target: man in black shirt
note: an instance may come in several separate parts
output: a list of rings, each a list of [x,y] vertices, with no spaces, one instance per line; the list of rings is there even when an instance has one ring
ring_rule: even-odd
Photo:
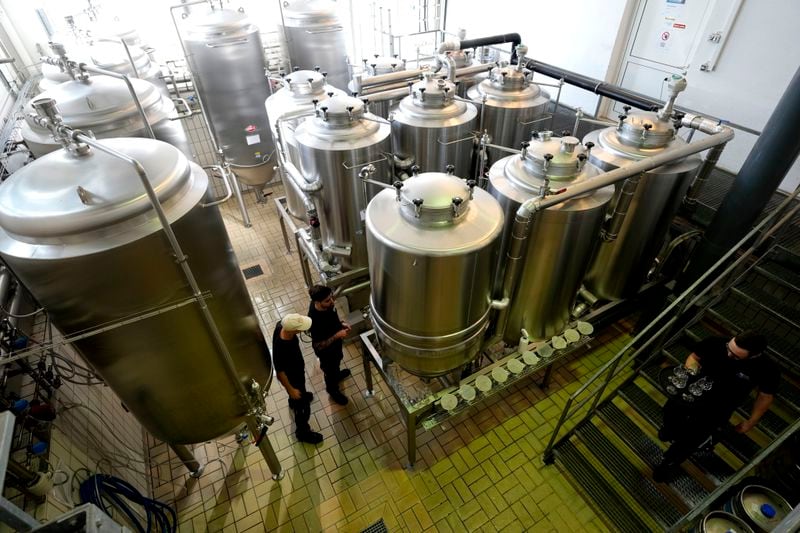
[[[677,396],[671,397],[664,408],[664,423],[658,434],[661,439],[674,442],[664,454],[663,461],[654,469],[653,476],[657,482],[668,480],[670,471],[686,459],[721,426],[727,423],[734,410],[748,397],[755,387],[759,390],[749,418],[735,426],[736,431],[743,433],[754,427],[771,405],[778,386],[779,372],[764,352],[767,347],[766,337],[748,330],[730,339],[715,337],[704,339],[686,359],[685,366],[691,373],[711,383],[710,389],[704,391],[690,404]]]
[[[335,306],[335,302],[332,290],[328,287],[317,285],[308,290],[311,300],[308,313],[312,320],[312,325],[310,330],[313,348],[320,361],[320,365],[323,372],[327,391],[333,401],[341,405],[348,404],[348,398],[339,390],[339,382],[350,375],[350,369],[340,370],[340,364],[343,358],[342,347],[342,341],[350,331],[350,326],[339,319]]]
[[[296,429],[295,435],[299,441],[314,444],[322,442],[323,438],[321,434],[311,431],[309,423],[310,415],[310,406],[313,395],[306,390],[305,383],[304,362],[297,335],[300,332],[307,331],[312,325],[312,320],[308,317],[293,313],[285,316],[281,321],[276,324],[273,336],[273,365],[278,379],[289,395],[289,407],[294,413]]]

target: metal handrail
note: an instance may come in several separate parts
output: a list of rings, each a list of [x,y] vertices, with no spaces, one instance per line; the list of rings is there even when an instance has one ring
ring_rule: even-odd
[[[550,460],[554,448],[573,434],[577,426],[595,413],[604,393],[611,381],[619,375],[618,368],[624,368],[655,341],[664,335],[680,317],[684,310],[698,303],[703,296],[735,270],[756,251],[757,246],[752,246],[714,278],[711,283],[705,283],[743,246],[782,212],[784,208],[800,195],[800,186],[787,198],[727,252],[705,273],[701,276],[637,335],[631,340],[611,359],[603,365],[580,387],[569,397],[543,454],[546,462]],[[590,401],[594,401],[587,414],[574,424],[572,428],[559,438],[560,431],[571,415]],[[800,202],[764,233],[767,237],[782,227],[800,208]],[[575,402],[589,388],[605,375],[605,380],[573,408]],[[648,339],[631,355],[626,359],[624,365],[619,365],[630,348],[646,338]],[[672,316],[663,326],[653,333],[651,331],[668,316]],[[689,301],[696,289],[706,286]],[[608,397],[614,395],[615,389]]]

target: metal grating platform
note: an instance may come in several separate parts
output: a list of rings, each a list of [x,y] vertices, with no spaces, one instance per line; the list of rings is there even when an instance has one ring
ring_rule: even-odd
[[[594,468],[570,441],[565,441],[554,451],[560,463],[581,486],[598,508],[603,510],[603,514],[622,532],[638,533],[652,529],[648,524],[644,523],[640,517],[630,509],[625,501],[616,496],[613,488]]]
[[[629,447],[652,468],[661,462],[662,456],[661,448],[639,427],[616,406],[610,403],[603,406],[599,411],[602,418]],[[681,469],[676,475],[674,479],[669,482],[669,486],[675,491],[688,506],[698,505],[708,493],[699,483]]]
[[[639,504],[650,513],[653,518],[662,526],[666,528],[679,520],[682,514],[654,485],[650,479],[642,475],[638,468],[627,458],[594,424],[588,423],[579,427],[577,433],[591,452]]]

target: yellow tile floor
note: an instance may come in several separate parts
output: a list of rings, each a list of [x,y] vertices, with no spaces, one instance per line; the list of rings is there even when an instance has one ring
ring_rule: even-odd
[[[285,479],[275,483],[255,446],[238,446],[232,437],[194,446],[197,457],[208,463],[203,477],[193,480],[165,444],[150,440],[150,456],[155,496],[174,504],[179,514],[180,532],[360,531],[382,518],[390,531],[530,531],[541,532],[608,531],[607,526],[556,467],[544,467],[540,457],[568,395],[579,386],[580,381],[613,355],[628,336],[614,328],[599,335],[589,354],[557,363],[550,389],[544,393],[531,378],[433,430],[418,432],[418,460],[413,470],[406,469],[405,430],[387,387],[375,373],[376,396],[366,399],[364,375],[358,346],[347,345],[344,365],[354,372],[343,384],[351,403],[343,408],[331,402],[324,390],[322,375],[309,344],[304,347],[308,383],[314,395],[311,424],[326,437],[318,447],[295,442],[286,393],[274,379],[267,405],[277,420],[268,433],[285,470]],[[283,193],[278,188],[266,204],[256,204],[252,195],[245,196],[254,227],[243,229],[234,202],[223,205],[223,216],[242,268],[260,264],[265,273],[247,282],[269,344],[274,323],[287,311],[306,312],[308,302],[296,254],[285,252],[273,199]]]

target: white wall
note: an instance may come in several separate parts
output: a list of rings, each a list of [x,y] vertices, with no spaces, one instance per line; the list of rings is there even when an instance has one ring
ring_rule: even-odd
[[[584,0],[562,0],[558,2],[498,0],[480,3],[462,0],[449,0],[446,31],[454,32],[461,27],[467,29],[467,38],[480,37],[503,33],[516,32],[521,35],[523,43],[530,48],[527,56],[602,80],[614,78],[617,65],[612,59],[618,31],[623,22],[627,0],[608,0],[601,2],[588,2]],[[562,91],[562,102],[571,107],[580,107],[590,113],[594,113],[599,97],[580,89],[569,87]]]
[[[761,131],[769,118],[792,77],[800,66],[800,47],[797,43],[797,26],[800,21],[800,3],[796,0],[745,0],[720,57],[716,71],[705,73],[699,71],[699,65],[708,59],[710,43],[701,42],[687,76],[689,87],[679,100],[679,104]],[[719,165],[733,172],[737,172],[758,137],[737,130],[735,140],[727,146]],[[800,164],[797,161],[779,188],[788,192],[800,185]],[[731,0],[718,0],[711,18],[722,17]]]

